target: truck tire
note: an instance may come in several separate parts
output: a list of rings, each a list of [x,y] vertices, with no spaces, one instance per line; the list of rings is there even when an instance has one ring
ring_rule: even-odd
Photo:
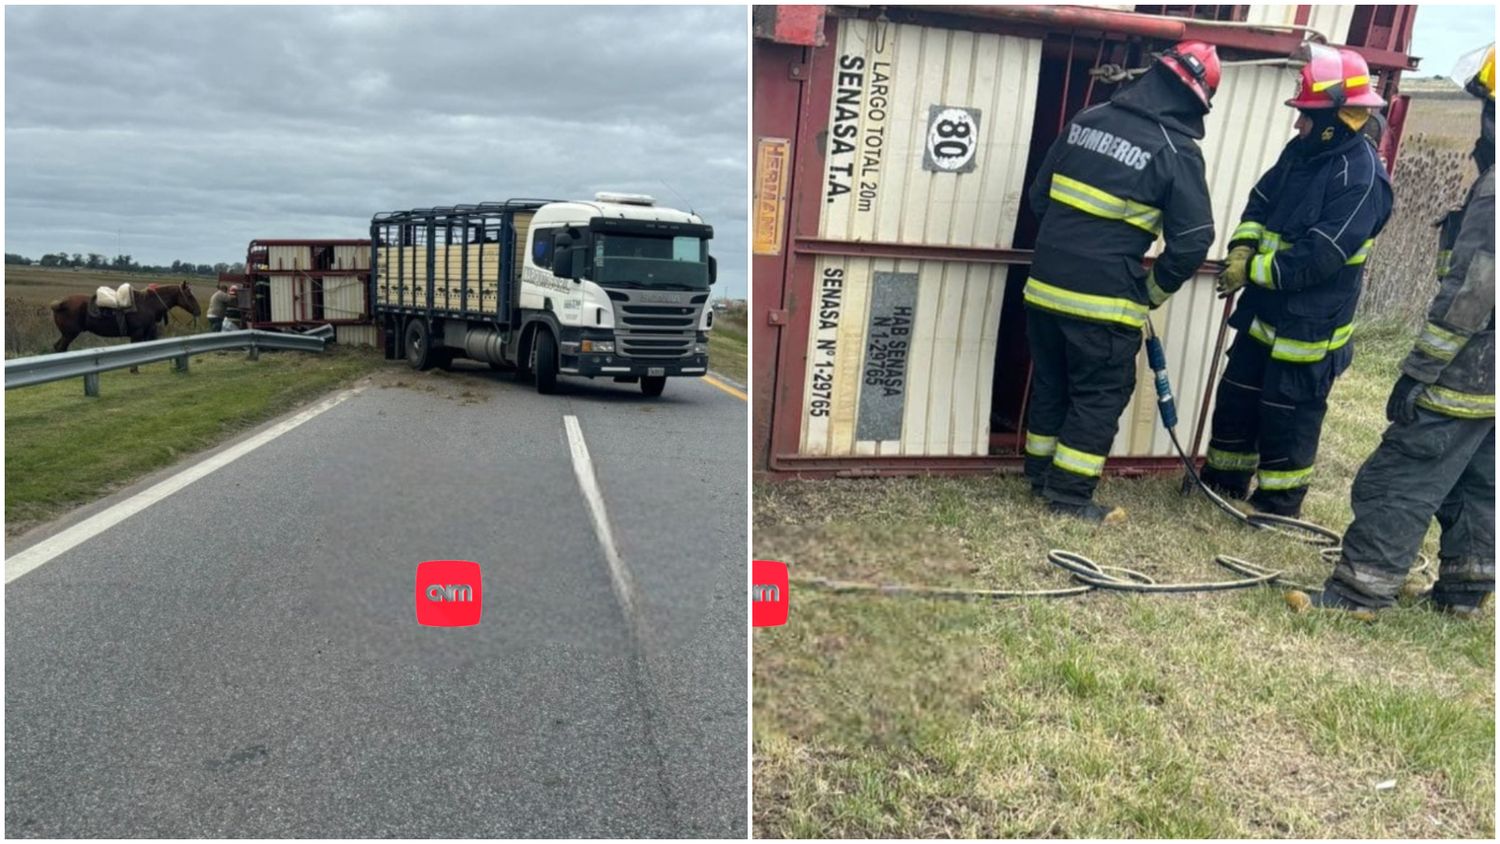
[[[640,380],[641,392],[648,397],[658,397],[662,395],[667,380],[665,376],[643,376]]]
[[[435,361],[434,351],[431,344],[430,332],[425,320],[419,317],[409,319],[403,332],[405,356],[408,363],[414,370],[423,371],[430,369]]]
[[[556,391],[558,363],[556,340],[548,329],[538,329],[533,339],[535,354],[534,374],[538,393],[549,395]]]

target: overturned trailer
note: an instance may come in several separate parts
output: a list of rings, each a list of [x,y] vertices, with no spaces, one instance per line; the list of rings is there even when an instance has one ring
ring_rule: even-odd
[[[244,274],[221,274],[219,280],[240,286],[239,305],[247,313],[248,327],[265,330],[302,329],[328,324],[334,327],[337,342],[349,345],[375,346],[378,332],[372,321],[369,293],[370,269],[370,240],[361,239],[268,239],[254,239],[248,244]]]
[[[754,27],[753,364],[755,467],[763,473],[812,476],[1020,470],[1030,368],[1022,297],[1038,226],[1024,195],[1045,153],[1074,113],[1108,99],[1130,70],[1150,64],[1151,54],[1187,38],[1217,45],[1225,67],[1202,144],[1218,233],[1211,255],[1221,255],[1250,188],[1291,136],[1295,113],[1282,103],[1294,90],[1298,48],[1307,40],[1352,46],[1366,57],[1390,106],[1382,153],[1394,167],[1407,102],[1397,91],[1401,72],[1416,67],[1407,53],[1416,6],[1259,5],[1255,6],[992,6],[756,7]],[[1229,307],[1215,295],[1211,263],[1151,318],[1165,342],[1189,448],[1201,457],[1217,368],[1233,332],[1224,327]],[[1149,472],[1177,465],[1167,435],[1156,422],[1155,398],[1142,354],[1137,388],[1110,452],[1110,471]]]

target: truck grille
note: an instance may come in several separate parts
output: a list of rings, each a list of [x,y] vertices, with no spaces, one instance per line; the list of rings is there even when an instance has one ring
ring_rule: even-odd
[[[614,306],[618,353],[625,357],[669,359],[685,357],[691,354],[706,294],[683,291],[609,290],[609,294]]]

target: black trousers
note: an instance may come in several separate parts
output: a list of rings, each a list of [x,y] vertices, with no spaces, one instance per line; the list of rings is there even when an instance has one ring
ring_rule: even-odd
[[[1139,329],[1066,317],[1033,307],[1027,307],[1027,326],[1033,367],[1029,398],[1025,471],[1032,484],[1052,502],[1080,505],[1090,502],[1118,427],[1119,418],[1134,391],[1141,334]]]
[[[1494,590],[1495,480],[1494,419],[1456,419],[1420,407],[1414,423],[1389,425],[1378,448],[1362,465],[1350,493],[1354,519],[1344,536],[1342,557],[1325,587],[1360,603],[1377,607],[1393,604],[1421,546],[1434,514],[1441,526],[1440,565],[1433,596],[1437,602],[1473,606]]]
[[[1234,497],[1246,498],[1253,475],[1259,482],[1250,503],[1263,511],[1292,516],[1299,515],[1311,478],[1329,395],[1336,373],[1333,354],[1313,363],[1295,363],[1272,359],[1270,348],[1242,330],[1232,346],[1217,390],[1207,462],[1202,475],[1204,481]]]

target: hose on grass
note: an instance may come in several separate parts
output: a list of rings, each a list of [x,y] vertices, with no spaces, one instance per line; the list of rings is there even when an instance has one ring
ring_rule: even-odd
[[[1139,571],[1119,566],[1101,565],[1080,554],[1054,548],[1047,553],[1048,562],[1068,572],[1079,585],[1065,588],[1024,590],[948,587],[845,581],[819,577],[791,578],[791,584],[838,594],[866,593],[897,597],[916,597],[963,600],[991,600],[1025,598],[1061,598],[1074,597],[1098,590],[1158,594],[1226,591],[1274,584],[1290,588],[1308,588],[1282,578],[1283,572],[1263,568],[1243,560],[1225,555],[1216,555],[1215,562],[1241,576],[1235,580],[1182,583],[1162,583]]]
[[[1245,560],[1223,554],[1216,555],[1213,561],[1239,576],[1233,580],[1161,584],[1143,573],[1123,567],[1103,565],[1075,552],[1055,548],[1047,553],[1048,562],[1068,572],[1079,585],[1067,588],[1026,590],[969,588],[842,581],[818,577],[791,579],[793,584],[836,593],[859,593],[968,600],[1073,597],[1097,590],[1156,594],[1214,592],[1269,586],[1313,592],[1321,589],[1287,580],[1282,571],[1269,569]],[[1148,320],[1147,353],[1157,377],[1158,404],[1163,424],[1185,469],[1184,495],[1195,485],[1218,508],[1248,528],[1273,532],[1304,544],[1316,546],[1323,561],[1333,566],[1340,559],[1342,534],[1307,520],[1267,513],[1244,513],[1205,483],[1177,437],[1175,404],[1165,374],[1165,357],[1153,327]],[[1413,570],[1413,574],[1425,573],[1432,563],[1425,554],[1419,554],[1419,563]]]

